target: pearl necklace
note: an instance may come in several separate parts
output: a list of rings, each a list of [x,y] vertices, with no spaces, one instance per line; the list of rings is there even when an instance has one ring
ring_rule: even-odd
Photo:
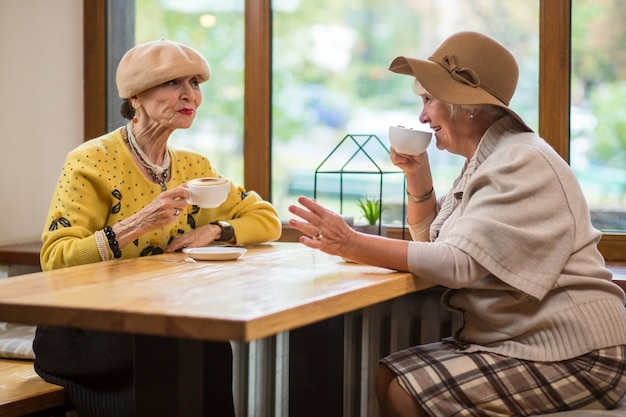
[[[163,165],[153,164],[138,144],[132,130],[132,124],[130,121],[126,127],[126,129],[129,143],[131,150],[140,162],[148,171],[156,182],[161,186],[162,191],[166,191],[167,187],[166,183],[168,176],[167,172],[170,166],[171,160],[168,150],[166,148],[163,159]],[[161,178],[158,178],[160,174]]]

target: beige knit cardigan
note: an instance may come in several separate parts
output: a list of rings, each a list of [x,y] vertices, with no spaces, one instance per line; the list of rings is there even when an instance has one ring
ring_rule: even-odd
[[[592,226],[588,207],[581,189],[571,169],[549,144],[532,132],[520,132],[512,118],[505,117],[489,129],[453,187],[440,201],[439,214],[431,226],[432,239],[463,251],[488,271],[488,276],[466,287],[448,290],[443,299],[444,305],[460,313],[463,324],[454,337],[470,345],[465,352],[488,351],[528,360],[551,361],[568,359],[602,347],[626,344],[626,312],[624,294],[621,288],[611,282],[611,274],[597,248],[601,233]]]

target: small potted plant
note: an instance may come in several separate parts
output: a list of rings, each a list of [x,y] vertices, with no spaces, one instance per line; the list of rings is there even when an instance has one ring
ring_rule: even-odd
[[[367,222],[367,226],[361,229],[365,232],[375,234],[382,234],[382,225],[377,225],[381,219],[381,215],[386,208],[378,199],[365,197],[365,199],[357,199],[356,203],[361,211],[361,215]]]

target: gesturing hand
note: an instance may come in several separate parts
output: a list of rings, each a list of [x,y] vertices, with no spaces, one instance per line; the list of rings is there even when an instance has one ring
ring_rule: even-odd
[[[289,205],[289,211],[304,220],[291,219],[288,224],[306,235],[299,238],[300,242],[309,247],[322,250],[324,252],[335,255],[343,256],[348,253],[356,235],[356,231],[349,227],[342,217],[338,214],[327,209],[312,199],[305,197],[299,197],[298,200],[302,207],[295,205]]]

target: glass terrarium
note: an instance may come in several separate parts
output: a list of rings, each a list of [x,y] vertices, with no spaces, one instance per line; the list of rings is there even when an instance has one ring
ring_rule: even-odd
[[[391,163],[389,148],[374,134],[347,134],[324,159],[316,168],[314,176],[314,198],[320,201],[326,206],[340,213],[349,223],[352,218],[356,228],[382,235],[388,226],[402,227],[403,238],[406,215],[406,185],[403,172]]]

